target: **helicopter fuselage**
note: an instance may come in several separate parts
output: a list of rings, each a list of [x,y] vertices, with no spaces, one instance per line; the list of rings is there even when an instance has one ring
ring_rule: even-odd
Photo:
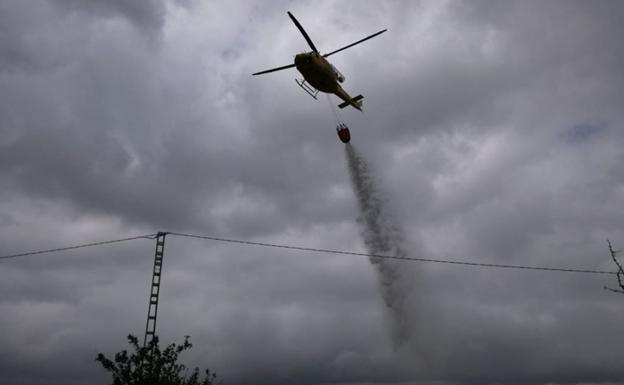
[[[296,55],[294,61],[297,69],[308,83],[320,91],[328,93],[334,93],[338,85],[338,78],[333,66],[324,58],[316,52],[309,52]]]
[[[321,55],[316,52],[309,52],[296,55],[294,59],[295,66],[309,84],[318,90],[327,93],[333,93],[346,102],[350,102],[352,98],[339,84],[345,80],[344,76],[330,63]],[[358,106],[356,108],[360,109],[362,107]]]

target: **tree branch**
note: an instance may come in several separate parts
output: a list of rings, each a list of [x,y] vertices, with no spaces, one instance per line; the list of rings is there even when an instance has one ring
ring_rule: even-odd
[[[616,257],[616,254],[620,252],[620,250],[614,250],[610,241],[607,239],[610,254],[614,262],[618,268],[617,274],[616,274],[618,282],[619,289],[615,289],[604,285],[604,289],[617,293],[624,294],[624,269],[622,265]]]

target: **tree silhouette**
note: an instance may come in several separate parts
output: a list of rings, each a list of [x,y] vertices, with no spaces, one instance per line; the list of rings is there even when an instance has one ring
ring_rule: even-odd
[[[614,292],[624,294],[624,270],[622,265],[616,257],[616,254],[620,252],[620,250],[614,250],[609,240],[607,238],[607,242],[609,247],[610,254],[614,262],[618,268],[618,270],[616,274],[618,282],[619,289],[615,289],[604,285],[604,289]]]
[[[111,373],[113,381],[111,385],[213,385],[216,380],[216,374],[206,368],[204,379],[200,380],[199,368],[195,368],[189,376],[186,366],[177,362],[179,354],[193,346],[189,341],[189,336],[185,336],[183,344],[178,345],[174,343],[167,346],[164,351],[160,350],[157,336],[145,347],[139,347],[138,338],[129,334],[127,338],[134,351],[130,355],[126,349],[116,353],[113,361],[106,357],[101,352],[97,356],[96,361],[101,363],[105,370]]]

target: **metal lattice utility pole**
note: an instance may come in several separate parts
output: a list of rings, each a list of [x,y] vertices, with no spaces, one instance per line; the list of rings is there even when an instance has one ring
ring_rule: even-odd
[[[156,325],[159,295],[162,271],[162,267],[164,254],[165,236],[169,233],[165,232],[159,232],[156,236],[156,245],[154,262],[152,278],[149,298],[147,318],[144,339],[144,347],[148,345],[154,338],[156,331]]]

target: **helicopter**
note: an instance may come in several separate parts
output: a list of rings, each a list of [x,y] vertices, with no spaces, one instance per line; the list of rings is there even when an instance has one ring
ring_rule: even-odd
[[[298,85],[311,96],[316,100],[319,91],[326,93],[334,94],[345,102],[338,105],[340,109],[351,106],[362,112],[362,103],[363,95],[359,95],[352,97],[344,90],[340,84],[344,82],[345,78],[336,67],[331,64],[326,58],[334,54],[356,45],[379,35],[387,31],[387,29],[382,30],[353,43],[326,54],[321,54],[316,47],[309,36],[301,25],[291,12],[286,12],[306,40],[312,51],[298,54],[293,58],[295,63],[254,73],[251,75],[259,75],[295,67],[303,76],[302,80],[295,79]]]

